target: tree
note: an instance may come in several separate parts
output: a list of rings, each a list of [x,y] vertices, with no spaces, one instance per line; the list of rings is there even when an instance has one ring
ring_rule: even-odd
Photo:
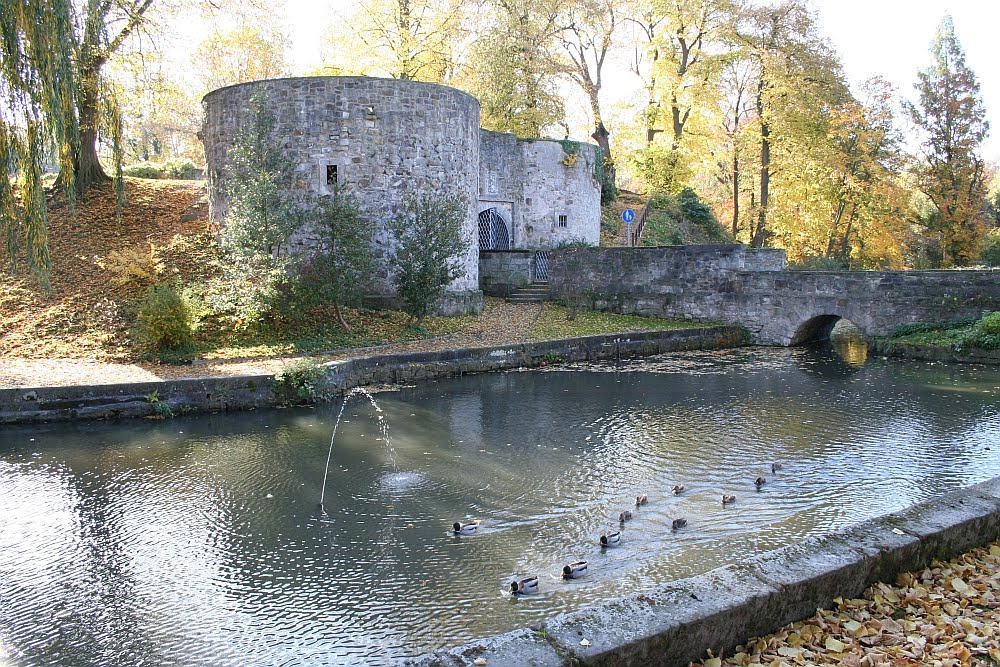
[[[47,213],[41,179],[44,159],[54,151],[70,185],[73,179],[72,156],[78,152],[80,134],[75,109],[75,68],[72,49],[65,47],[75,41],[72,3],[68,0],[5,3],[0,13],[0,160],[0,230],[4,238],[10,270],[15,270],[20,251],[24,250],[29,268],[45,283],[50,265],[47,238]],[[17,175],[17,187],[7,175]],[[67,187],[71,204],[74,189]]]
[[[347,332],[351,328],[342,315],[341,305],[360,298],[377,264],[372,246],[372,227],[369,221],[362,217],[356,197],[350,192],[339,186],[334,186],[331,194],[320,198],[312,215],[315,226],[318,230],[322,245],[314,260],[323,293],[333,304],[338,324]]]
[[[332,37],[330,61],[325,69],[332,69],[338,74],[354,74],[441,83],[453,78],[458,57],[456,51],[462,44],[465,0],[366,0],[358,5],[354,13],[344,18],[351,31],[338,30]]]
[[[939,235],[941,242],[942,266],[967,265],[977,258],[978,246],[985,232],[983,217],[986,174],[984,164],[977,151],[988,132],[989,127],[975,74],[966,64],[964,53],[955,34],[951,17],[946,15],[939,26],[931,50],[933,62],[926,70],[919,72],[915,88],[919,95],[918,104],[906,103],[905,107],[912,120],[924,132],[922,150],[925,163],[918,171],[919,188],[931,199],[939,214],[937,223],[929,230]]]
[[[228,207],[222,241],[225,258],[223,267],[226,274],[224,297],[216,300],[225,309],[235,309],[242,321],[248,321],[263,314],[267,310],[275,285],[285,278],[290,259],[284,249],[291,236],[300,229],[304,221],[301,212],[288,196],[294,182],[294,165],[273,137],[275,119],[268,109],[267,96],[261,89],[251,96],[249,113],[229,149],[227,171],[229,175],[224,183],[210,183],[210,187],[222,187],[225,193]]]
[[[232,30],[214,32],[200,44],[193,54],[192,59],[206,92],[225,86],[251,81],[281,77],[287,75],[286,54],[290,43],[286,36],[277,31],[244,24]]]
[[[489,130],[509,132],[521,137],[534,138],[542,136],[544,128],[563,123],[565,115],[563,103],[556,86],[556,76],[559,71],[551,52],[558,25],[560,0],[488,0],[486,4],[490,11],[483,16],[484,24],[470,50],[468,62],[456,84],[476,96],[481,102],[481,126]]]
[[[794,155],[795,151],[789,149],[794,142],[796,133],[819,135],[825,110],[842,102],[848,94],[837,58],[830,47],[817,33],[815,21],[804,0],[781,0],[780,4],[756,7],[744,14],[739,26],[739,36],[744,54],[753,64],[757,71],[754,99],[759,135],[759,187],[756,216],[751,232],[751,246],[759,248],[769,244],[768,214],[771,203],[771,178],[774,172],[772,150],[776,141],[786,143],[785,155]]]
[[[467,209],[466,203],[457,198],[444,196],[427,191],[408,195],[399,214],[390,220],[389,228],[396,238],[395,259],[396,271],[393,280],[403,304],[403,309],[419,327],[434,303],[444,294],[447,285],[466,273],[459,260],[466,247],[463,230]]]
[[[600,94],[603,83],[603,70],[620,18],[620,0],[583,0],[568,6],[561,18],[561,27],[557,34],[568,59],[563,66],[563,72],[580,87],[589,101],[594,129],[591,135],[603,152],[604,163],[602,167],[608,183],[615,184],[615,168],[609,140],[610,134],[605,124],[600,101]]]
[[[153,0],[92,0],[86,3],[76,3],[80,13],[76,18],[76,24],[83,27],[71,43],[77,68],[75,82],[77,88],[76,109],[79,122],[80,140],[78,150],[74,153],[72,162],[77,189],[81,191],[89,185],[108,180],[98,156],[97,145],[102,126],[111,137],[115,154],[116,170],[120,173],[121,157],[121,116],[116,102],[102,76],[102,71],[109,59],[143,23]]]

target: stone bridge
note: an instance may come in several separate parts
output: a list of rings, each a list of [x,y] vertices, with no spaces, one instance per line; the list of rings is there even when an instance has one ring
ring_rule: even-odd
[[[843,317],[857,326],[867,338],[890,333],[898,325],[916,322],[933,322],[980,315],[985,311],[1000,310],[1000,271],[785,271],[785,255],[783,250],[751,250],[742,245],[703,245],[650,248],[594,248],[554,251],[550,255],[550,290],[554,297],[582,300],[584,305],[598,309],[682,319],[739,323],[749,328],[757,344],[795,345],[827,337],[836,322]]]

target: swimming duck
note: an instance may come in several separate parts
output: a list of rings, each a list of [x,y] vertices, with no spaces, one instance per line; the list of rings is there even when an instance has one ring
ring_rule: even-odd
[[[473,522],[461,523],[456,521],[453,525],[453,531],[455,535],[470,535],[475,534],[480,523],[475,521]]]
[[[722,502],[723,506],[734,503],[736,500],[736,495],[722,494]]]
[[[573,579],[578,578],[586,574],[588,565],[587,561],[577,561],[564,566],[562,570],[562,577],[566,579]]]
[[[758,491],[760,490],[762,486],[766,483],[766,479],[764,477],[760,476],[755,479],[754,483]]]
[[[539,579],[536,575],[512,581],[510,585],[512,595],[533,594],[538,592]]]
[[[602,547],[617,546],[621,543],[622,535],[621,530],[613,533],[602,534],[599,541]]]
[[[672,520],[672,530],[677,530],[686,526],[687,526],[687,519],[683,518],[677,518]]]
[[[619,519],[620,523],[624,524],[625,522],[630,520],[633,518],[633,514],[631,510],[625,510],[620,513]]]
[[[641,494],[636,497],[635,504],[638,507],[647,504],[648,500],[647,495]]]
[[[672,490],[673,495],[678,495],[684,491],[685,487],[682,483],[678,485],[673,485]]]
[[[772,474],[782,469],[782,464],[775,462],[776,463],[772,463],[771,468]]]

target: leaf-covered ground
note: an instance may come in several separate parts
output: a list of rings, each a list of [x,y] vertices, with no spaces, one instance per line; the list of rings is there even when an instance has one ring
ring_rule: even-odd
[[[127,203],[120,223],[115,220],[114,192],[109,186],[78,202],[74,215],[63,205],[50,207],[50,243],[52,258],[52,294],[46,294],[30,275],[4,276],[0,308],[0,386],[25,386],[82,384],[218,374],[273,372],[287,362],[288,355],[319,354],[328,359],[382,351],[417,351],[486,346],[585,335],[692,326],[665,320],[581,311],[575,320],[568,320],[566,310],[553,304],[511,304],[488,297],[482,315],[451,318],[427,318],[421,330],[408,326],[408,318],[400,312],[345,309],[354,331],[344,333],[334,323],[332,308],[314,306],[301,317],[254,329],[236,332],[209,318],[198,333],[194,350],[184,354],[197,360],[196,366],[167,367],[145,359],[144,350],[133,341],[129,325],[137,302],[151,280],[176,280],[185,284],[202,284],[217,272],[217,247],[208,227],[204,182],[130,179],[126,180]],[[125,265],[136,280],[120,284],[116,280]]]
[[[707,667],[773,665],[838,665],[842,667],[899,667],[911,665],[932,665],[937,667],[982,666],[1000,665],[1000,542],[986,548],[972,550],[945,563],[937,562],[923,571],[901,574],[894,586],[882,583],[870,587],[861,599],[836,600],[836,609],[820,610],[814,617],[790,625],[767,637],[751,639],[731,656],[709,657],[697,664]]]

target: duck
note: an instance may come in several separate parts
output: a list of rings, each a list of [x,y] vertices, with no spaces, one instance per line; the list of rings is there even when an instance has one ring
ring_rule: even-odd
[[[771,468],[772,474],[773,474],[782,469],[782,464],[776,462],[771,464]]]
[[[539,580],[538,576],[529,576],[511,582],[510,587],[512,595],[519,595],[534,594],[538,592]]]
[[[479,525],[478,521],[463,523],[456,521],[453,525],[453,531],[455,535],[471,535],[476,533]]]
[[[674,485],[672,488],[672,494],[674,495],[678,495],[684,491],[685,487],[682,483],[678,485]]]
[[[642,506],[647,504],[648,500],[647,495],[641,494],[636,497],[635,503],[636,507]]]
[[[766,483],[766,479],[762,476],[758,476],[755,480],[754,483],[758,491],[760,490],[762,486]]]
[[[672,522],[672,530],[677,530],[681,528],[686,527],[688,522],[686,518],[675,518]]]
[[[578,578],[586,574],[588,565],[587,561],[577,561],[564,566],[562,570],[562,577],[565,579],[573,579]]]
[[[724,494],[722,496],[722,505],[725,506],[725,505],[735,503],[736,499],[736,495]]]
[[[620,523],[623,524],[627,521],[631,520],[633,518],[633,514],[631,510],[625,510],[620,513],[619,518]]]
[[[602,534],[600,537],[600,543],[602,547],[610,547],[617,546],[621,543],[622,535],[621,531],[615,531],[617,532]]]

